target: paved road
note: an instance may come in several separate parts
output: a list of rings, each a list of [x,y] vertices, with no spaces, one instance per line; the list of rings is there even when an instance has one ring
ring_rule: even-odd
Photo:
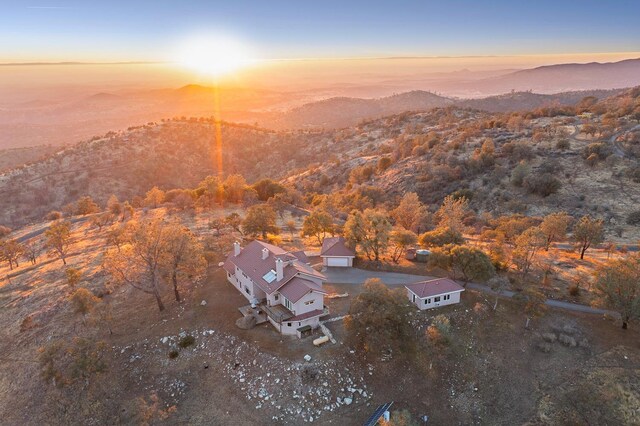
[[[44,233],[51,226],[48,224],[41,227],[26,234],[20,236],[15,239],[21,243],[40,235]],[[71,217],[66,220],[72,224],[84,222],[91,218],[95,214],[91,214],[93,215]]]
[[[379,278],[382,282],[391,287],[396,287],[412,283],[436,278],[437,277],[416,275],[392,272],[388,272],[365,270],[354,268],[325,268],[322,272],[326,276],[329,283],[342,284],[361,284],[369,278]],[[606,314],[614,316],[619,316],[615,312],[603,309],[594,308],[589,306],[556,300],[549,299],[544,303],[551,307],[573,311],[594,314]],[[465,287],[487,293],[495,296],[496,294],[491,288],[485,285],[477,283],[468,283]],[[517,292],[506,290],[501,293],[501,296],[510,298],[514,296]]]
[[[615,154],[623,158],[627,157],[626,153],[617,139],[620,135],[626,132],[632,132],[636,130],[640,129],[640,124],[637,125],[630,128],[624,129],[616,133],[610,137],[609,142],[613,149]]]

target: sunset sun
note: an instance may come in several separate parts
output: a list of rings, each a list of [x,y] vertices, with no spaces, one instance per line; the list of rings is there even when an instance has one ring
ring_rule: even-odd
[[[237,40],[226,37],[200,37],[187,40],[180,49],[178,56],[179,63],[186,67],[191,69],[196,72],[213,77],[220,77],[237,71],[251,64],[253,60],[250,55],[247,47]]]

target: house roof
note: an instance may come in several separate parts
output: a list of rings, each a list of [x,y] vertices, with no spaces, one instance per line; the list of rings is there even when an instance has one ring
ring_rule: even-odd
[[[228,272],[235,273],[235,265],[264,291],[268,294],[270,294],[277,290],[293,278],[301,274],[317,278],[324,281],[326,277],[301,260],[294,254],[286,251],[281,248],[258,240],[254,240],[241,250],[237,257],[232,253],[228,256],[223,267]],[[276,269],[276,259],[280,259],[284,262],[283,269],[283,279],[279,281],[275,279],[269,282],[264,278],[269,272]],[[263,259],[263,249],[268,250],[267,257]]]
[[[303,249],[299,251],[292,252],[290,253],[299,259],[300,261],[306,264],[308,264],[310,263],[309,259]]]
[[[351,257],[355,257],[355,253],[351,249],[346,246],[346,240],[342,237],[328,237],[324,238],[321,251],[321,256]]]
[[[404,286],[418,297],[423,298],[435,296],[448,293],[464,291],[464,288],[451,279],[445,278],[441,278],[432,280],[419,282]]]
[[[284,297],[293,303],[295,303],[311,291],[326,294],[322,287],[316,284],[315,282],[303,279],[299,277],[295,277],[280,288],[279,291]]]
[[[321,309],[315,309],[317,310],[310,311],[287,319],[287,321],[300,321],[318,316],[322,315],[325,312]]]

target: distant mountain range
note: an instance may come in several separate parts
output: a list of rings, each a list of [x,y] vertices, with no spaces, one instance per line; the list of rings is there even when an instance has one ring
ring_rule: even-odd
[[[452,105],[501,112],[538,108],[542,106],[574,104],[585,96],[605,97],[615,93],[616,89],[640,85],[640,58],[611,63],[561,64],[524,70],[487,73],[463,71],[439,75],[424,75],[404,82],[404,87],[415,87],[423,90],[399,90],[399,94],[377,98],[344,97],[344,93],[364,93],[356,89],[366,87],[370,94],[374,83],[353,84],[343,90],[336,86],[289,92],[259,88],[223,87],[219,89],[218,98],[223,120],[254,124],[273,129],[336,128],[350,126],[360,121],[408,111],[420,111]],[[177,89],[152,89],[106,92],[101,88],[89,96],[70,98],[67,92],[55,99],[10,101],[6,99],[0,101],[0,149],[44,145],[58,145],[77,142],[110,131],[177,116],[197,117],[214,115],[215,96],[213,88],[196,85],[188,85]],[[392,87],[392,82],[379,83],[380,87]],[[444,94],[465,94],[457,98]]]
[[[566,92],[548,95],[529,92],[513,92],[501,95],[475,99],[458,99],[445,97],[424,91],[413,91],[376,99],[367,99],[338,97],[309,103],[286,112],[265,117],[264,121],[257,120],[262,127],[282,129],[289,128],[336,128],[352,126],[363,120],[383,117],[409,111],[424,111],[439,107],[453,106],[476,109],[491,112],[505,112],[536,109],[541,107],[574,105],[585,97],[592,96],[600,99],[617,94],[621,89]]]
[[[640,59],[630,59],[617,62],[607,63],[599,63],[595,62],[584,64],[559,64],[518,71],[504,75],[473,82],[473,88],[482,93],[492,93],[497,94],[512,91],[531,91],[545,94],[569,91],[604,89],[618,89],[640,85]]]

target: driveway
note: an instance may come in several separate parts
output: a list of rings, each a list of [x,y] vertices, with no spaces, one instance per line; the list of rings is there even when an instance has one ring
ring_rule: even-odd
[[[338,284],[349,284],[360,285],[370,278],[379,278],[386,286],[395,287],[436,278],[438,277],[407,274],[401,273],[365,270],[354,268],[337,268],[325,268],[321,271],[327,278],[327,283]],[[605,314],[618,317],[618,313],[609,310],[590,307],[590,306],[550,299],[546,299],[546,306],[577,312],[593,314]],[[478,283],[467,283],[466,288],[477,290],[495,296],[496,294],[489,286]],[[514,296],[516,292],[505,290],[499,296],[510,298]]]
[[[389,286],[395,286],[418,282],[437,278],[435,277],[389,272],[375,271],[351,268],[328,267],[323,269],[322,273],[327,277],[327,282],[335,284],[363,284],[368,278],[378,278],[385,284]]]

